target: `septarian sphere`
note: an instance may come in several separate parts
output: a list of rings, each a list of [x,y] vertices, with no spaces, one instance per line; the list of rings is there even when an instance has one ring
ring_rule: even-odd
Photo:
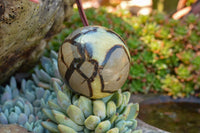
[[[60,48],[59,52],[58,63],[59,70],[61,75],[64,79],[66,84],[73,90],[78,93],[91,98],[96,99],[105,97],[111,94],[121,88],[127,78],[129,72],[130,66],[130,55],[128,50],[124,42],[120,36],[111,30],[98,26],[89,26],[78,29],[68,36]]]

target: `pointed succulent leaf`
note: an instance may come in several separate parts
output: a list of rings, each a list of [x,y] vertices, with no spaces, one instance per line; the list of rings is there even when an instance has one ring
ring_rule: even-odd
[[[28,80],[26,83],[26,88],[25,86],[26,90],[24,91],[28,91],[29,89],[29,91],[32,90],[33,90],[34,82],[32,80]]]
[[[41,99],[35,99],[37,100],[33,101],[32,105],[33,103],[33,106],[38,107],[42,106],[41,105]]]
[[[36,87],[35,90],[36,97],[37,99],[41,99],[43,96],[45,92],[45,90],[44,89],[40,87]]]
[[[126,106],[126,96],[124,95],[122,95],[122,102],[118,109],[117,108],[117,112],[121,114],[124,110]]]
[[[39,81],[38,76],[37,78],[36,74],[32,74],[32,78],[36,85],[38,85]]]
[[[28,119],[26,115],[27,114],[21,113],[18,118],[18,124],[20,125],[24,125],[27,121]]]
[[[106,132],[107,133],[119,133],[119,129],[115,127],[116,128],[113,128]]]
[[[21,86],[23,93],[27,92],[26,91],[26,80],[24,79],[22,79]]]
[[[135,112],[130,112],[132,104],[129,104],[126,106],[125,107],[121,114],[120,114],[116,120],[116,121],[121,120],[126,120],[129,114],[129,113],[133,113]]]
[[[61,112],[65,112],[65,110],[61,108],[58,104],[52,101],[48,101],[48,106],[49,104],[50,108]]]
[[[28,123],[32,123],[35,122],[36,119],[35,118],[33,114],[31,114],[30,116],[29,114]]]
[[[59,86],[62,86],[64,83],[60,80],[62,79],[56,78],[51,78],[51,80],[56,82],[56,84],[57,82]]]
[[[134,103],[130,103],[129,107],[130,105],[130,112],[128,116],[127,115],[127,120],[135,119],[137,116],[139,112],[139,104],[138,103],[132,104]]]
[[[25,95],[26,99],[30,102],[33,102],[35,99],[36,98],[34,92],[33,91],[29,92],[31,91],[26,91]]]
[[[40,74],[40,72],[38,66],[34,68],[35,73],[38,79],[41,80],[42,78]]]
[[[131,94],[129,94],[131,93],[127,91],[122,93],[122,94],[126,96],[126,100],[125,104],[127,105],[130,99]]]
[[[67,96],[67,95],[63,93],[63,92],[59,90],[57,94],[57,101],[58,103],[62,109],[67,109],[71,103],[71,101]]]
[[[93,111],[94,115],[98,116],[98,118],[99,116],[102,121],[106,116],[106,108],[105,103],[101,100],[96,100],[94,101],[93,102]]]
[[[29,114],[31,114],[31,110],[28,105],[29,104],[25,104],[24,107],[24,112],[27,117]]]
[[[50,55],[51,58],[58,59],[58,54],[53,50],[51,50]]]
[[[6,85],[5,90],[5,92],[13,93],[12,92],[13,89],[8,85]]]
[[[130,120],[131,121],[126,121],[126,126],[130,127],[131,126],[135,123],[134,121]]]
[[[31,124],[27,122],[24,124],[24,127],[29,131],[33,131],[33,126],[34,126],[32,122]]]
[[[19,91],[16,87],[15,90],[14,88],[12,94],[13,98],[15,98],[19,97]]]
[[[53,73],[52,63],[50,59],[46,57],[42,57],[41,60],[40,60],[42,65],[45,70],[49,75],[54,76],[53,74],[54,72]]]
[[[135,119],[131,119],[133,120],[129,120],[133,123],[132,124],[131,128],[134,129],[137,127],[137,121]]]
[[[52,93],[48,90],[45,90],[45,92],[43,96],[44,101],[47,101],[49,97],[51,94]]]
[[[14,105],[13,101],[9,100],[4,103],[2,108],[3,110],[8,109],[8,110],[13,107],[13,103]]]
[[[116,113],[116,106],[114,102],[113,101],[109,101],[107,104],[106,110],[106,114],[108,118],[112,116]]]
[[[75,130],[67,126],[60,124],[59,123],[58,128],[60,132],[61,133],[77,133]]]
[[[98,124],[98,125],[95,130],[95,133],[101,133],[106,132],[111,128],[111,124],[109,120],[105,120],[107,121],[104,121]]]
[[[70,118],[72,120],[79,125],[84,125],[85,118],[83,113],[80,109],[79,107],[78,109],[78,107],[74,105],[70,105],[67,110],[67,114]]]
[[[40,75],[42,79],[40,80],[45,82],[48,83],[51,81],[51,78],[48,73],[47,73],[43,70],[41,68],[40,73]]]
[[[56,120],[52,112],[52,110],[44,108],[43,110],[42,108],[43,113],[50,119],[55,122],[56,122]]]
[[[126,121],[124,120],[119,120],[121,121],[117,122],[116,126],[119,130],[119,132],[123,132],[125,129],[126,125]]]
[[[26,103],[29,107],[31,115],[32,114],[34,113],[34,109],[32,104],[31,103],[27,101]]]
[[[60,86],[56,81],[52,80],[52,86],[55,93],[59,93],[57,92],[61,91],[61,87]]]
[[[62,87],[63,94],[64,92],[68,97],[70,100],[72,96],[72,91],[69,89],[70,88],[66,86],[68,85],[64,84]]]
[[[52,59],[53,65],[53,71],[54,69],[53,73],[54,71],[54,76],[57,78],[62,79],[59,72],[58,68],[58,64],[56,59]]]
[[[0,123],[3,124],[8,124],[8,122],[7,118],[5,114],[1,112],[0,115]]]
[[[48,122],[46,121],[41,123],[43,127],[50,131],[50,132],[55,133],[59,133],[59,131],[57,126],[58,125],[52,122]]]
[[[118,113],[114,113],[116,114],[112,114],[114,115],[109,119],[112,125],[118,117],[120,115]]]
[[[126,128],[123,132],[127,133],[131,133],[132,131],[133,130],[127,127]]]
[[[116,92],[115,92],[109,100],[110,101],[114,101],[117,107],[118,108],[122,103],[123,98],[122,94],[118,91]]]
[[[75,130],[76,131],[82,131],[83,130],[83,126],[80,126],[78,125],[69,118],[65,116],[66,115],[62,113],[54,110],[52,110],[52,114],[53,113],[55,118],[57,122],[58,123],[69,127]]]
[[[47,105],[46,104],[45,100],[43,98],[39,101],[41,102],[41,106],[42,108],[46,108]]]
[[[115,93],[113,94],[112,94],[106,97],[102,98],[102,101],[105,103],[107,103]]]
[[[92,114],[92,101],[90,99],[83,96],[80,96],[79,100],[78,98],[78,106],[82,111],[84,114],[85,118],[86,118],[90,115]]]
[[[46,115],[44,115],[44,114],[41,110],[40,108],[39,110],[36,114],[36,115],[39,120],[42,119],[47,119]]]
[[[19,107],[20,107],[21,111],[22,110],[24,109],[24,105],[25,103],[24,98],[23,100],[21,97],[19,98],[15,101],[15,105]]]
[[[75,104],[76,102],[78,105],[78,100],[80,95],[76,94],[74,94],[74,96],[72,98],[72,104],[76,105]]]
[[[92,131],[86,128],[84,128],[83,132],[86,133],[92,133]]]
[[[1,103],[3,103],[7,101],[12,99],[12,93],[7,92],[3,92],[5,93],[1,96]]]
[[[16,79],[13,77],[11,77],[10,82],[10,87],[13,89],[17,88],[17,86]]]
[[[9,116],[9,112],[7,108],[5,111],[4,109],[4,114],[7,118]]]
[[[40,82],[39,81],[37,85],[40,87],[44,88],[45,89],[49,89],[50,87],[51,86],[47,83],[45,83],[41,81]]]
[[[18,116],[21,112],[22,113],[21,109],[17,106],[14,107],[14,112],[18,114]]]
[[[11,113],[8,118],[9,124],[16,124],[18,121],[18,114],[14,112],[11,112]]]
[[[33,132],[36,133],[44,133],[44,128],[40,125],[38,125],[34,127]]]
[[[94,130],[100,122],[101,121],[99,117],[97,116],[91,115],[88,117],[87,118],[84,122],[84,126],[85,125],[87,129],[92,130]]]

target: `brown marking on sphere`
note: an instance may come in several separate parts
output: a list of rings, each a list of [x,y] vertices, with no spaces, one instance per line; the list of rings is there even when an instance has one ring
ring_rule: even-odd
[[[98,68],[99,70],[98,66],[99,66],[97,61],[93,59],[90,59],[89,62],[94,65],[94,70],[92,76],[90,78],[90,82],[93,81],[99,71]]]
[[[125,47],[126,45],[126,44],[124,40],[123,40],[121,36],[120,36],[116,33],[114,31],[107,29],[109,30],[105,30],[109,33],[114,34],[124,43]],[[130,63],[130,58],[127,50],[125,50],[126,53],[128,57]]]
[[[72,74],[69,80],[69,84],[72,88],[76,88],[76,89],[75,91],[79,93],[89,97],[91,92],[90,91],[90,87],[89,89],[88,82],[84,79],[86,78],[84,78],[75,70]]]
[[[94,28],[85,32],[82,33],[84,34],[89,34],[87,33],[97,32],[97,28],[94,27]]]
[[[127,78],[129,71],[129,69],[130,65],[129,60],[125,51],[122,47],[118,47],[110,54],[109,58],[104,66],[103,70],[101,72],[102,77],[104,81],[104,87],[102,91],[105,92],[113,92],[119,89],[118,87],[123,85]],[[124,65],[122,67],[122,64],[126,64]],[[111,51],[110,49],[109,53]],[[116,44],[115,46],[117,46]]]
[[[74,40],[82,35],[82,33],[78,32],[74,32],[68,36],[65,41],[74,41]]]
[[[69,68],[69,67],[72,62],[74,58],[73,54],[74,55],[77,55],[73,53],[76,52],[76,47],[72,45],[69,43],[65,43],[61,46],[62,52],[61,50],[63,57],[64,61],[68,68]]]
[[[59,61],[58,66],[59,72],[62,77],[65,78],[65,75],[62,74],[65,74],[68,68],[67,67],[66,63],[64,62],[64,58],[62,53],[61,50],[62,52],[62,47],[60,47],[58,57],[58,63]]]
[[[87,61],[86,60],[80,68],[80,72],[81,70],[88,78],[92,77],[92,76],[94,72],[94,65]]]

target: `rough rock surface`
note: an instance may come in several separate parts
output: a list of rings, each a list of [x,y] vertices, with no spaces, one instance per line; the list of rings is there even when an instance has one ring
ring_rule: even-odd
[[[0,0],[0,80],[0,84],[4,81],[18,69],[25,64],[30,64],[36,61],[41,54],[46,44],[46,40],[61,29],[63,25],[62,26],[63,21],[69,17],[72,13],[72,7],[75,0],[40,0],[39,4],[34,3],[28,0]]]
[[[162,130],[147,124],[147,123],[144,122],[139,119],[137,119],[138,125],[137,129],[141,129],[143,132],[144,133],[169,133],[169,132]]]
[[[29,132],[24,128],[17,125],[12,124],[10,125],[1,125],[0,123],[0,133],[31,133]]]

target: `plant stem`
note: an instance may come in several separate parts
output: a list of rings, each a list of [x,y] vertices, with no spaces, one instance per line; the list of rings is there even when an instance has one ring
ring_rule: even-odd
[[[82,6],[81,0],[76,0],[76,2],[79,12],[79,14],[81,18],[82,22],[84,26],[89,26],[88,21]]]

